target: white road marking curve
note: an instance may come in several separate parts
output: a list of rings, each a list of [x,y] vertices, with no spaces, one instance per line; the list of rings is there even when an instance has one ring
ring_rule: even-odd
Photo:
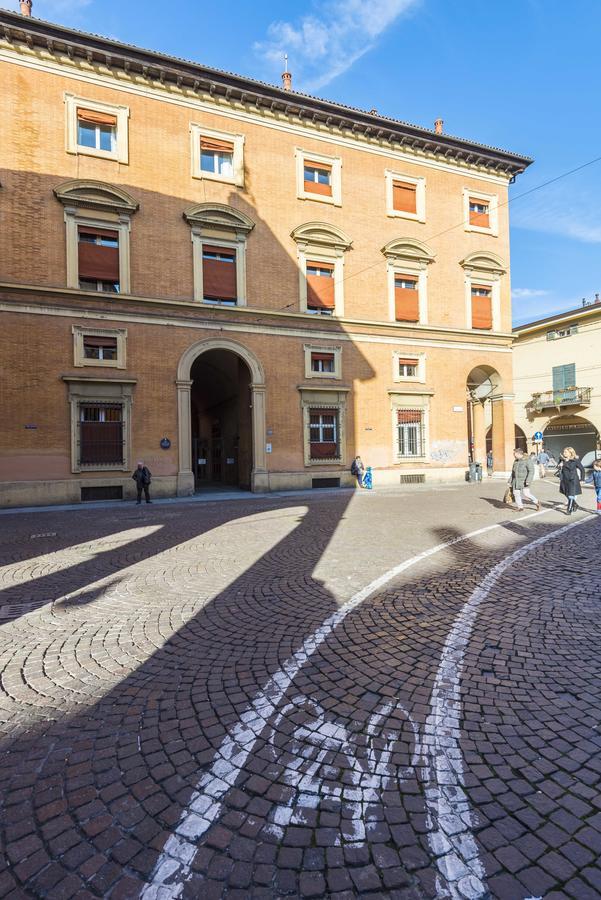
[[[473,815],[464,787],[464,771],[460,740],[461,699],[460,686],[466,648],[470,639],[478,609],[499,579],[509,568],[541,544],[593,519],[589,517],[568,524],[521,547],[506,557],[491,570],[461,609],[445,642],[431,696],[430,705],[431,712],[426,721],[422,750],[423,758],[428,760],[424,770],[425,796],[433,828],[428,837],[439,871],[438,896],[460,900],[478,900],[489,896],[485,881],[485,873],[472,832],[474,826]]]
[[[215,823],[221,812],[221,800],[235,784],[255,745],[301,669],[350,612],[396,577],[432,556],[458,544],[503,527],[505,523],[497,523],[476,530],[425,550],[392,568],[359,591],[324,622],[283,665],[268,681],[263,689],[222,741],[211,767],[201,777],[187,807],[183,812],[173,834],[167,840],[148,881],[139,895],[146,900],[173,900],[181,895],[202,835]],[[428,802],[436,833],[443,835],[438,818],[439,798],[432,795]],[[520,521],[542,515],[550,509],[520,517]],[[473,861],[474,871],[483,871],[478,857]],[[437,852],[444,853],[447,847],[439,842]],[[540,541],[536,541],[520,550],[524,551]],[[434,765],[435,778],[439,773]]]

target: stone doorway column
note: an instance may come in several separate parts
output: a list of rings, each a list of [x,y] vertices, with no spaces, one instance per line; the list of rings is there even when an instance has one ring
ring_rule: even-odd
[[[486,439],[484,415],[484,403],[478,400],[472,400],[473,427],[474,461],[480,463],[485,469],[486,465]]]
[[[265,444],[266,436],[266,404],[265,400],[266,388],[264,384],[251,384],[252,412],[252,433],[253,455],[253,466],[251,476],[251,491],[256,492],[268,491],[269,487],[266,460],[266,448]]]
[[[177,482],[177,496],[191,496],[195,492],[194,475],[192,470],[191,423],[191,394],[192,380],[177,380],[178,428],[178,440],[179,468]]]
[[[515,443],[514,409],[513,404],[514,394],[498,394],[490,397],[492,408],[492,446],[494,471],[509,474],[513,464],[513,451]]]

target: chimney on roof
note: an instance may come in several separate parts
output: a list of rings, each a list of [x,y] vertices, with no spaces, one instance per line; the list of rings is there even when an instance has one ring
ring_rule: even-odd
[[[443,119],[439,118],[438,117],[435,121],[434,126],[435,133],[439,134],[443,134],[443,129],[444,123]]]
[[[599,293],[595,293],[595,304],[599,303],[600,301],[600,297]]]
[[[32,0],[20,0],[20,11],[22,15],[27,17],[31,17],[32,4]]]
[[[287,91],[292,91],[292,74],[288,70],[288,56],[289,55],[285,54],[285,69],[282,75],[282,81],[283,89]]]

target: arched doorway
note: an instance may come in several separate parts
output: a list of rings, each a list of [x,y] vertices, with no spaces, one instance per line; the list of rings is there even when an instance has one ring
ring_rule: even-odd
[[[599,434],[596,428],[590,421],[578,416],[557,416],[550,420],[543,433],[545,450],[557,460],[565,446],[573,446],[577,454],[581,458],[586,454],[597,449],[599,445]]]
[[[494,471],[503,472],[511,468],[511,452],[514,447],[514,433],[512,395],[504,395],[501,376],[497,370],[485,363],[472,369],[466,378],[467,404],[467,425],[469,452],[469,460],[485,464],[487,449],[492,449]],[[487,446],[486,423],[492,421],[490,446]]]
[[[243,345],[223,338],[198,342],[186,350],[180,361],[177,380],[179,425],[178,429],[179,453],[178,495],[189,495],[210,486],[238,486],[258,492],[268,488],[265,449],[265,385],[262,367],[257,358]]]

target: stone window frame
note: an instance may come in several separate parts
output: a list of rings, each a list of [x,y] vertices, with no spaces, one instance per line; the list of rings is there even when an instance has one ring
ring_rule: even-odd
[[[77,376],[63,376],[63,381],[68,385],[68,400],[70,408],[70,420],[71,470],[74,474],[78,473],[116,471],[130,471],[132,456],[132,429],[131,425],[134,387],[137,383],[135,379],[113,379],[83,375]],[[93,404],[95,403],[113,403],[122,405],[124,447],[123,448],[123,464],[89,465],[82,465],[79,460],[79,411],[81,404]]]
[[[299,387],[302,417],[302,440],[304,464],[305,468],[313,468],[319,466],[327,466],[346,467],[346,417],[348,393],[351,389],[338,386],[325,387],[312,386],[309,388]],[[340,454],[338,458],[313,460],[310,455],[310,409],[338,409],[338,442]]]
[[[393,464],[397,465],[418,464],[430,463],[430,399],[433,392],[407,392],[400,389],[388,390],[390,400],[392,437],[392,452]],[[423,421],[424,445],[422,455],[414,457],[400,456],[398,451],[397,430],[397,410],[410,408],[421,411],[424,417]]]
[[[393,351],[392,358],[393,371],[392,376],[394,383],[415,383],[426,384],[426,354],[413,352],[412,350],[403,350],[397,349]],[[399,372],[399,358],[415,358],[417,361],[417,374],[414,376],[402,376]]]
[[[238,307],[247,305],[246,250],[248,236],[254,227],[254,222],[242,212],[224,204],[206,202],[197,204],[184,211],[183,216],[191,227],[191,239],[193,251],[193,281],[194,301],[207,307],[234,310]],[[204,299],[203,276],[203,247],[205,243],[235,250],[236,256],[236,284],[237,296],[235,304],[226,304]]]
[[[426,223],[426,178],[422,176],[412,176],[396,171],[385,169],[385,176],[386,204],[386,213],[388,217],[401,218],[422,223]],[[416,186],[416,213],[412,213],[394,209],[393,194],[393,185],[394,181],[399,181]]]
[[[434,254],[428,246],[412,238],[393,239],[380,250],[387,259],[387,276],[388,320],[397,324],[415,327],[428,324],[428,267],[434,260]],[[400,274],[416,275],[418,286],[418,306],[419,318],[417,323],[407,323],[397,322],[395,311],[395,277]]]
[[[245,135],[240,133],[233,133],[212,129],[196,123],[190,122],[191,155],[191,174],[193,179],[216,181],[221,183],[232,184],[239,187],[244,187],[244,153]],[[233,175],[229,177],[216,173],[206,172],[201,169],[201,159],[200,142],[202,136],[205,136],[233,143]]]
[[[466,327],[475,333],[489,334],[501,331],[501,281],[507,270],[505,265],[499,257],[491,253],[478,251],[470,254],[459,263],[464,270],[464,280]],[[472,283],[481,284],[491,288],[492,329],[488,330],[473,329],[472,322]]]
[[[304,374],[306,379],[317,379],[340,380],[342,377],[342,346],[327,346],[320,344],[303,344],[304,364]],[[311,357],[312,353],[317,353],[332,354],[334,357],[334,372],[313,372],[311,366]]]
[[[126,369],[126,351],[127,329],[123,328],[107,329],[75,325],[72,325],[74,356],[74,367],[92,366],[96,367]],[[84,338],[88,336],[113,337],[117,340],[117,358],[113,360],[88,359],[84,355]]]
[[[115,161],[125,165],[129,163],[128,123],[130,114],[130,110],[128,106],[89,99],[66,92],[64,94],[65,116],[66,153],[76,155],[87,155]],[[93,148],[79,146],[77,139],[77,107],[84,107],[93,111],[113,115],[117,118],[116,135],[116,149],[111,152]]]
[[[498,212],[498,195],[479,191],[475,191],[464,187],[462,192],[463,200],[463,212],[464,230],[467,232],[474,232],[498,237],[499,233]],[[486,202],[489,206],[489,227],[478,226],[470,223],[470,217],[469,204],[470,198]]]
[[[73,289],[80,290],[79,279],[78,226],[116,230],[119,236],[119,294],[102,294],[113,297],[131,293],[130,241],[131,217],[139,207],[137,201],[121,188],[109,184],[88,179],[77,179],[63,184],[54,189],[54,194],[63,205],[66,230],[66,253],[67,287]],[[86,295],[100,292],[86,291]]]
[[[352,247],[352,243],[345,233],[336,227],[327,223],[315,222],[309,222],[293,230],[291,235],[297,246],[297,255],[299,271],[299,301],[300,311],[312,316],[319,316],[321,313],[309,311],[307,303],[307,261],[334,264],[334,290],[335,302],[333,317],[344,317],[344,255]]]
[[[296,182],[297,198],[301,200],[309,200],[337,206],[342,206],[342,182],[341,178],[342,162],[341,157],[329,155],[296,147],[295,152]],[[332,192],[331,196],[305,191],[304,186],[304,169],[306,161],[321,162],[331,167],[331,180]]]

